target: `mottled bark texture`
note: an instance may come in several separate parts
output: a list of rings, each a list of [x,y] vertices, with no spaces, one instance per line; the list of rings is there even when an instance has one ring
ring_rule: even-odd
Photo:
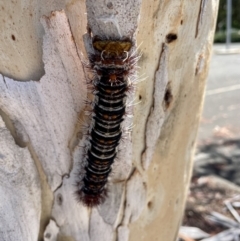
[[[0,3],[1,18],[0,55],[0,217],[0,239],[19,241],[51,240],[78,241],[112,240],[127,241],[146,240],[175,241],[178,233],[191,174],[192,158],[208,70],[218,6],[218,0],[185,1],[116,0],[109,1],[101,0],[72,1],[66,0],[44,1],[25,0],[15,2],[6,0]],[[138,80],[143,79],[128,93],[126,117],[122,124],[124,131],[133,126],[132,134],[126,134],[120,142],[118,151],[108,183],[108,195],[104,203],[95,208],[88,208],[78,202],[74,194],[76,190],[76,179],[83,167],[84,146],[87,138],[84,134],[84,126],[90,127],[91,117],[84,117],[85,101],[88,97],[86,83],[91,77],[86,65],[91,48],[90,37],[85,35],[88,26],[94,36],[115,39],[131,39],[142,57],[138,62]]]

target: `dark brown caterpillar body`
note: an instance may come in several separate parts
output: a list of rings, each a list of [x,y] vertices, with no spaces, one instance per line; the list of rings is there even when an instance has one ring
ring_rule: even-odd
[[[107,194],[106,185],[109,174],[111,171],[111,167],[117,154],[117,148],[122,135],[122,131],[121,124],[124,119],[124,116],[126,108],[126,94],[130,84],[130,76],[133,72],[137,59],[131,52],[132,47],[132,43],[129,39],[125,40],[104,40],[96,38],[92,42],[95,53],[89,56],[91,68],[94,73],[93,85],[95,86],[96,91],[94,103],[94,111],[92,127],[90,134],[90,144],[87,151],[85,172],[80,189],[77,192],[79,198],[85,205],[90,207],[98,205],[104,201]]]

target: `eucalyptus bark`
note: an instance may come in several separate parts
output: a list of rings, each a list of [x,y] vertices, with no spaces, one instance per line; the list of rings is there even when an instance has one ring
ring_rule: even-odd
[[[202,105],[205,85],[210,59],[218,7],[218,0],[184,1],[111,0],[111,2],[86,0],[86,9],[84,1],[30,1],[19,1],[15,3],[5,0],[0,5],[2,20],[0,24],[1,31],[0,42],[0,205],[0,240],[46,240],[74,240],[78,241],[93,240],[148,240],[171,241],[176,240],[182,216],[191,175],[192,159]],[[126,117],[125,127],[133,126],[132,132],[122,142],[109,184],[109,195],[105,202],[97,208],[88,209],[76,201],[74,197],[76,174],[82,167],[83,124],[79,119],[84,119],[85,101],[87,97],[86,70],[83,63],[87,61],[88,44],[89,36],[85,35],[87,24],[94,35],[118,38],[128,37],[132,39],[141,55],[138,74],[139,79],[143,79],[129,95],[129,103],[139,103],[130,107],[130,114],[134,117]]]

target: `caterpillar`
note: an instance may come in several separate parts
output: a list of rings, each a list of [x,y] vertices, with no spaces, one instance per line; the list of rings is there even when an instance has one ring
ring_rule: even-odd
[[[127,93],[132,84],[130,77],[136,72],[134,71],[138,57],[134,52],[134,47],[133,43],[129,38],[121,39],[106,39],[95,36],[92,40],[93,53],[89,54],[90,67],[94,76],[91,81],[94,87],[94,95],[92,122],[89,134],[89,142],[86,151],[86,163],[84,169],[84,174],[77,191],[78,198],[85,206],[92,207],[96,206],[104,202],[107,196],[107,185],[108,177],[112,169],[112,165],[117,155],[117,148],[121,139],[123,131],[121,125],[124,119],[126,108],[126,103]]]

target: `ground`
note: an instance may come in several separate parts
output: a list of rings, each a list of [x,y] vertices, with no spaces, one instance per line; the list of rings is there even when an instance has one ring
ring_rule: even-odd
[[[190,241],[200,240],[209,241],[224,241],[239,240],[240,228],[240,218],[240,183],[240,94],[240,44],[232,46],[238,50],[233,54],[218,54],[226,52],[223,45],[215,45],[211,62],[206,91],[204,108],[199,129],[197,149],[194,162],[194,169],[182,225],[184,226],[197,227],[206,233],[199,236],[197,240],[189,231],[180,231],[181,240]],[[222,231],[225,231],[219,236]]]

